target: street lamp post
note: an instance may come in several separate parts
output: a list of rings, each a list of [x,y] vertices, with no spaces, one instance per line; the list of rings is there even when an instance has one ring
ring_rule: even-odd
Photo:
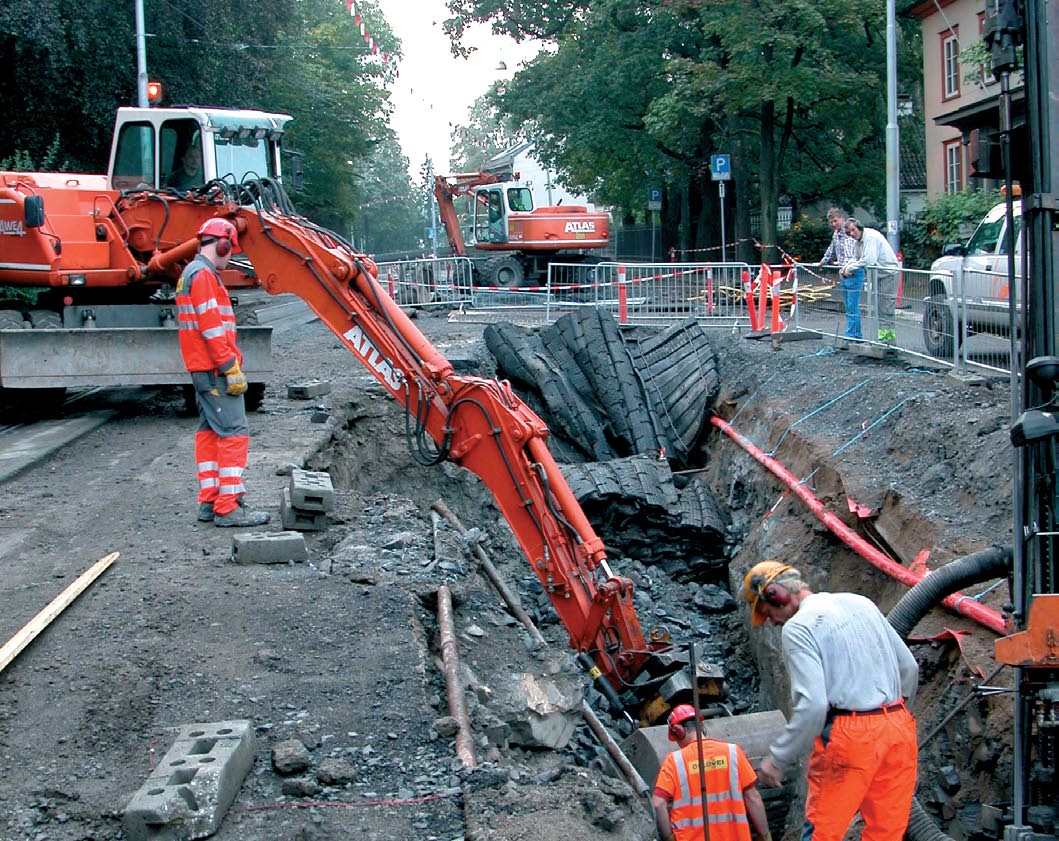
[[[900,168],[899,159],[899,130],[897,122],[897,58],[896,35],[896,0],[887,0],[886,14],[887,86],[886,166],[886,190],[887,238],[895,253],[900,250],[899,233],[899,214],[900,210],[899,187]]]

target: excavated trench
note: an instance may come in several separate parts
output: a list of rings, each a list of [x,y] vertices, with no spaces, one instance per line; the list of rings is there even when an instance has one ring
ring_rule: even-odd
[[[711,412],[730,420],[750,439],[782,442],[775,455],[795,476],[811,476],[815,495],[847,524],[894,558],[909,564],[934,525],[892,493],[879,500],[872,518],[862,518],[848,502],[851,492],[828,447],[791,426],[796,418],[720,381],[711,344],[693,321],[665,330],[619,330],[610,318],[591,311],[537,331],[495,324],[484,331],[488,351],[467,363],[472,372],[506,378],[551,429],[550,447],[597,533],[604,539],[614,571],[633,580],[634,602],[644,632],[663,627],[679,645],[694,640],[700,661],[724,671],[727,709],[735,715],[785,707],[787,690],[774,633],[748,635],[738,588],[744,571],[761,558],[776,557],[812,571],[822,590],[854,589],[872,596],[886,611],[907,589],[861,563],[757,463],[706,423]],[[623,781],[608,753],[580,718],[578,707],[588,682],[569,653],[566,632],[483,483],[452,463],[423,468],[408,455],[404,415],[381,391],[367,390],[353,403],[330,443],[306,466],[328,472],[348,503],[337,524],[355,527],[360,505],[389,506],[406,514],[373,538],[383,547],[374,561],[357,564],[343,550],[344,530],[332,527],[320,540],[330,542],[334,560],[354,581],[379,576],[400,577],[417,595],[426,656],[434,661],[428,694],[442,736],[451,735],[437,611],[438,587],[451,589],[464,686],[478,769],[463,788],[467,837],[528,838],[555,803],[580,804],[555,822],[556,837],[579,839],[578,820],[612,838],[649,838],[648,810]],[[510,613],[478,570],[484,552],[548,642],[541,646]],[[781,800],[770,798],[770,820],[777,837],[800,827],[800,784],[795,781]],[[584,697],[617,739],[624,734],[623,722],[608,715],[605,700],[589,686]],[[536,692],[548,697],[549,708],[560,711],[542,733],[526,697]],[[430,507],[440,499],[470,531],[471,542]],[[943,677],[952,664],[938,653],[927,666]],[[933,761],[943,765],[949,758],[942,751]],[[943,704],[950,686],[933,699]]]

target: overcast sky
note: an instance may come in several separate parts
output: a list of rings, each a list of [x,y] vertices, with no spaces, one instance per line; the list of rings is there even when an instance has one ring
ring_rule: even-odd
[[[496,69],[499,62],[504,61],[511,75],[520,62],[532,57],[538,48],[527,44],[517,44],[510,39],[493,35],[486,26],[476,27],[467,41],[479,49],[467,59],[453,57],[442,24],[448,16],[444,0],[379,0],[379,4],[392,29],[401,40],[403,57],[398,66],[399,76],[391,88],[394,107],[393,127],[410,162],[411,173],[417,174],[428,153],[433,160],[435,171],[443,174],[448,170],[452,128],[466,122],[468,107],[505,73]],[[370,32],[371,26],[369,17],[366,21]]]

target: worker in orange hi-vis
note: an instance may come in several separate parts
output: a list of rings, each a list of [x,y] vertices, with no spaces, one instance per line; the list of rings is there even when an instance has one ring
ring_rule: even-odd
[[[739,745],[701,737],[694,723],[696,712],[692,705],[680,704],[668,716],[668,736],[679,748],[664,757],[656,782],[652,798],[660,839],[667,841],[751,841],[750,824],[762,841],[771,841],[763,800],[756,787],[757,776]],[[709,824],[703,825],[703,796],[705,792]]]
[[[780,786],[784,769],[810,750],[804,841],[841,841],[858,810],[865,822],[861,841],[900,841],[904,836],[916,782],[918,752],[915,720],[909,710],[918,686],[918,664],[909,649],[873,602],[854,593],[812,593],[798,570],[773,559],[756,564],[744,577],[743,596],[751,606],[751,624],[757,628],[768,622],[781,627],[782,653],[790,678],[792,712],[785,729],[773,744],[758,770],[762,785]]]
[[[236,322],[231,300],[219,276],[238,247],[237,230],[229,220],[213,217],[198,230],[199,250],[181,274],[176,291],[180,348],[184,362],[192,378],[200,420],[195,440],[195,455],[199,488],[198,520],[223,527],[252,527],[269,523],[269,513],[251,511],[243,506],[243,477],[249,449],[249,429],[243,396],[247,389],[247,380],[241,369],[242,357],[236,343]]]

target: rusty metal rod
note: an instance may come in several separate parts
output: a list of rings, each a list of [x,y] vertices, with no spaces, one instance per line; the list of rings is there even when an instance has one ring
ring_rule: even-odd
[[[473,768],[477,765],[472,735],[472,730],[467,713],[459,656],[459,651],[454,628],[452,604],[450,591],[445,584],[438,588],[438,613],[443,663],[447,692],[449,712],[457,723],[458,729],[455,739],[455,750],[464,767]]]
[[[582,714],[590,729],[606,750],[633,789],[650,805],[651,799],[651,790],[619,746],[614,740],[586,701],[582,700],[581,707]],[[653,818],[653,806],[651,813]]]
[[[522,606],[516,594],[508,588],[486,553],[479,545],[475,544],[474,553],[485,573],[510,611],[528,631],[535,640],[540,643],[546,643],[532,619]],[[447,506],[442,500],[438,500],[430,506],[435,511],[448,520],[462,537],[466,538],[467,531],[460,520]]]

